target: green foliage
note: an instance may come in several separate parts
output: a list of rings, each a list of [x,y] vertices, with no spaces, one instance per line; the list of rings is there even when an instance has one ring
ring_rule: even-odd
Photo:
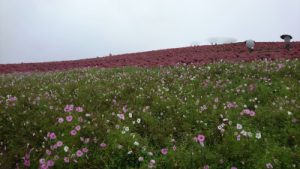
[[[25,155],[30,155],[30,168],[37,168],[41,166],[39,160],[54,161],[54,168],[202,168],[207,165],[211,168],[229,168],[233,167],[249,169],[258,168],[267,168],[267,163],[275,168],[300,168],[300,162],[300,124],[300,61],[296,59],[281,61],[263,61],[247,63],[216,63],[203,66],[185,65],[170,67],[146,69],[142,68],[129,68],[101,69],[93,68],[59,72],[37,73],[20,73],[0,75],[0,168],[13,168],[17,166],[24,169]],[[197,135],[205,135],[205,140],[201,144],[197,139]],[[76,126],[80,127],[75,136],[69,134]],[[74,109],[70,111],[63,110],[68,105],[74,105]],[[56,139],[50,139],[48,133],[55,132]],[[89,149],[79,158],[77,152]],[[63,141],[62,147],[55,147],[58,141]],[[72,120],[67,123],[66,116],[72,116]],[[166,155],[160,151],[167,147]],[[64,158],[69,158],[70,162],[65,164]],[[246,114],[248,110],[255,114]],[[59,118],[63,118],[63,122],[59,123]],[[47,151],[51,151],[51,155],[47,155]],[[84,111],[77,110],[80,106]],[[65,145],[70,149],[65,151]]]

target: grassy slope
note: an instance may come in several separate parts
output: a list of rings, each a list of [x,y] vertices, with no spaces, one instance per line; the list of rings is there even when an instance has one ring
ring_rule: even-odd
[[[266,168],[266,164],[270,163],[275,168],[289,168],[300,167],[300,131],[299,121],[300,117],[300,61],[296,59],[291,61],[269,62],[260,62],[233,64],[221,63],[198,67],[188,66],[149,69],[133,68],[104,69],[84,69],[65,72],[49,73],[23,74],[0,75],[0,122],[0,168],[12,168],[18,164],[23,169],[23,162],[22,157],[31,150],[30,156],[31,168],[37,168],[39,164],[39,159],[55,160],[55,168],[148,168],[151,160],[156,160],[156,168],[203,168],[206,164],[213,168],[229,168],[233,166],[240,168]],[[64,108],[68,103],[83,107],[83,112],[64,112]],[[50,156],[46,155],[46,151],[59,140],[63,141],[63,146],[53,150]],[[256,112],[255,116],[239,115],[246,107]],[[84,147],[88,148],[89,152],[80,157],[75,157],[76,151]],[[59,117],[65,118],[68,114],[73,116],[72,122],[57,123]],[[194,140],[200,133],[206,137],[203,146]],[[81,129],[76,136],[70,136],[70,132],[76,125],[80,125]],[[123,111],[127,105],[128,110],[125,114],[125,120],[120,120],[117,115]],[[48,132],[55,132],[57,137],[54,141],[46,137]],[[7,95],[17,96],[17,101],[7,101]],[[71,162],[65,165],[63,161],[63,157],[71,157]],[[217,127],[223,123],[223,118],[230,121],[224,123],[223,132]],[[252,136],[244,136],[240,133],[242,131],[251,132]],[[165,156],[161,152],[161,148],[168,148],[168,152]],[[65,145],[70,148],[69,153],[62,150]],[[83,143],[82,138],[90,138],[89,143]],[[241,124],[243,128],[239,131],[236,124]],[[138,161],[138,157],[144,157],[143,163]],[[256,138],[256,133],[261,133],[261,139]],[[100,147],[101,142],[108,145],[104,148]],[[240,134],[240,142],[236,139]],[[172,150],[175,144],[176,151]],[[230,107],[235,102],[236,106]],[[133,117],[128,117],[131,112]],[[140,145],[135,145],[135,140]],[[153,152],[153,157],[148,153]],[[137,123],[139,117],[141,122]]]

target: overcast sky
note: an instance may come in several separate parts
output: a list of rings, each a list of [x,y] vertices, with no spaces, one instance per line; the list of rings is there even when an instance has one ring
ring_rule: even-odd
[[[110,53],[115,54],[188,46],[192,44],[207,44],[207,39],[211,37],[232,37],[240,41],[251,39],[258,41],[280,41],[279,36],[284,33],[291,34],[296,42],[300,40],[300,0],[0,0],[0,63],[34,62],[68,60],[104,56]]]

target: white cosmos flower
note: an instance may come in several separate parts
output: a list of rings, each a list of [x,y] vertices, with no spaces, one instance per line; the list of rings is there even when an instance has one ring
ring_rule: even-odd
[[[259,132],[256,133],[256,138],[259,139],[261,139],[261,133]]]
[[[129,118],[132,118],[132,113],[129,113]]]
[[[139,123],[140,125],[141,120],[139,117],[137,120],[138,125]]]
[[[242,135],[247,136],[247,132],[243,130],[241,132]]]
[[[69,147],[68,146],[64,146],[64,151],[67,152],[69,151]]]
[[[237,124],[236,128],[239,130],[240,130],[244,127],[240,124]]]
[[[134,145],[139,146],[139,142],[135,141],[134,144]]]
[[[250,132],[247,132],[247,134],[250,138],[251,137],[254,135]]]

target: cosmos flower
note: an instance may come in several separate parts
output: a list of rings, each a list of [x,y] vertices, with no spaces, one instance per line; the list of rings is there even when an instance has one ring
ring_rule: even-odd
[[[267,169],[273,169],[273,165],[271,163],[267,163],[266,166]]]
[[[120,118],[118,119],[125,120],[125,116],[122,112],[122,114],[118,114],[116,115]]]
[[[83,154],[83,152],[81,150],[77,150],[76,155],[77,157],[81,157]]]
[[[83,108],[79,106],[77,107],[76,108],[76,112],[83,112]]]
[[[139,157],[138,160],[139,161],[141,162],[144,161],[144,157]]]
[[[52,160],[48,160],[47,162],[47,166],[51,167],[54,166],[54,161]]]
[[[64,109],[65,112],[69,112],[73,111],[74,107],[74,105],[66,105]]]
[[[59,119],[58,117],[58,122],[61,123],[65,122],[64,121],[64,120],[61,116]]]
[[[64,157],[64,161],[65,163],[69,163],[70,161],[69,162],[69,157]]]
[[[42,157],[39,161],[40,164],[45,164],[46,162],[47,161],[43,158]]]
[[[64,146],[64,151],[67,152],[69,151],[69,147],[68,146]]]
[[[49,157],[52,153],[51,151],[47,149],[46,152],[46,153]]]
[[[45,163],[40,165],[40,169],[49,169],[48,165]]]
[[[77,125],[75,128],[76,131],[80,131],[81,127],[80,125]]]
[[[209,169],[209,165],[206,165],[202,168],[205,169]]]
[[[203,143],[205,140],[205,136],[201,134],[200,133],[197,137],[198,142],[202,143],[201,142]]]
[[[82,147],[82,151],[85,153],[89,152],[88,151],[88,148],[84,147],[83,149]]]
[[[66,121],[71,122],[73,119],[72,115],[70,115],[66,117]]]
[[[63,142],[62,141],[58,141],[56,144],[57,147],[61,147],[63,144]]]
[[[250,111],[250,114],[248,114],[252,117],[255,116],[256,113],[254,111]]]
[[[161,148],[161,152],[164,156],[165,155],[168,153],[168,149],[167,148],[163,148],[162,150]]]
[[[77,133],[77,131],[75,130],[71,130],[70,133],[70,135],[75,136]]]
[[[255,137],[258,139],[261,139],[261,133],[259,132],[257,132]]]
[[[101,142],[100,147],[104,149],[105,147],[106,149],[107,145],[106,143],[102,143]]]
[[[241,124],[237,124],[236,128],[239,130],[241,130],[243,128]]]
[[[150,159],[150,162],[148,166],[150,168],[154,168],[156,163],[156,161],[152,159],[151,161]]]
[[[49,137],[51,140],[56,139],[56,136],[54,132],[50,132],[52,133],[49,133]]]

